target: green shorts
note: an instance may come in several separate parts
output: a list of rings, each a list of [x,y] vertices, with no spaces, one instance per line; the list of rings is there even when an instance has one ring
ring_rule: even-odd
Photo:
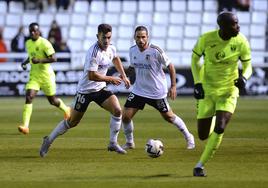
[[[216,111],[226,111],[232,113],[234,113],[236,107],[237,101],[237,96],[235,95],[221,96],[209,95],[204,98],[205,99],[198,100],[197,105],[197,119],[201,119],[208,118],[214,116]]]
[[[50,79],[40,80],[39,80],[35,78],[30,78],[29,81],[26,85],[26,90],[31,89],[39,91],[41,89],[47,97],[48,96],[52,96],[56,94],[56,86],[55,77],[52,76]]]

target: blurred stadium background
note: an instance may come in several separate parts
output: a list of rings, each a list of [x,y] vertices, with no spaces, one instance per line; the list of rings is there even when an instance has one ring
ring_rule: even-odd
[[[23,89],[28,77],[28,73],[21,70],[20,63],[15,58],[27,58],[27,53],[14,53],[10,52],[10,46],[12,38],[16,35],[20,26],[23,26],[27,36],[28,34],[28,25],[32,22],[39,22],[43,37],[47,38],[52,21],[56,20],[61,29],[63,40],[67,41],[68,46],[70,47],[71,53],[57,53],[57,57],[71,58],[71,62],[62,62],[54,63],[53,66],[57,76],[57,91],[59,95],[73,95],[82,70],[86,51],[92,43],[96,41],[96,33],[97,25],[101,23],[110,23],[113,27],[113,43],[117,48],[119,54],[122,58],[124,65],[128,64],[128,50],[130,46],[134,44],[133,39],[133,32],[136,25],[144,25],[148,27],[150,32],[151,42],[158,45],[164,49],[175,65],[177,70],[177,83],[178,93],[182,95],[192,95],[193,83],[190,70],[191,56],[191,51],[199,35],[209,30],[217,28],[216,20],[218,9],[218,0],[212,0],[104,0],[71,0],[69,7],[65,10],[62,8],[58,9],[52,4],[49,5],[46,0],[42,1],[43,7],[42,12],[40,9],[31,7],[32,1],[8,1],[0,0],[0,27],[3,28],[3,38],[8,48],[8,53],[0,54],[0,57],[6,57],[8,62],[4,63],[0,63],[0,95],[5,96],[24,95]],[[247,95],[260,95],[264,96],[268,94],[268,23],[268,0],[251,0],[249,10],[245,11],[235,10],[238,16],[242,33],[248,38],[252,49],[252,63],[254,67],[254,73],[247,85]],[[113,91],[122,93],[127,92],[123,87],[115,88],[109,85]],[[115,74],[112,68],[109,74]]]

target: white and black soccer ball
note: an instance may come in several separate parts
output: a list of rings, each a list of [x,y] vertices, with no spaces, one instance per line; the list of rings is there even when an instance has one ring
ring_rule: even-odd
[[[160,140],[156,139],[149,139],[146,144],[145,147],[145,151],[149,157],[156,158],[162,155],[164,151],[164,147],[162,142]]]

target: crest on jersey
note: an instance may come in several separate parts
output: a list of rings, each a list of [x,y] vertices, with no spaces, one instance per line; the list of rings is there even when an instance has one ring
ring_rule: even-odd
[[[216,59],[219,60],[224,58],[225,57],[225,53],[223,52],[217,52],[215,55]]]
[[[145,58],[148,62],[150,59],[150,55],[148,54],[147,53]]]
[[[76,109],[80,109],[81,108],[81,104],[79,103],[76,104]]]
[[[231,45],[230,49],[231,49],[232,52],[235,52],[236,50],[236,45]]]

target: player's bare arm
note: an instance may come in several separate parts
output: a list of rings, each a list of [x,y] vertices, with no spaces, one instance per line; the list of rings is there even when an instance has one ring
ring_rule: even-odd
[[[110,83],[114,85],[120,85],[122,80],[121,79],[120,77],[108,76],[100,74],[96,71],[89,71],[88,75],[89,79],[90,80],[98,82],[105,82]]]
[[[125,87],[128,89],[130,86],[130,82],[128,78],[127,77],[121,62],[120,58],[118,56],[113,59],[113,63],[116,69],[119,73],[120,74],[120,78],[122,79],[125,84]]]
[[[57,61],[57,57],[56,59],[55,54],[53,54],[49,56],[48,57],[39,59],[40,58],[33,58],[31,59],[33,64],[39,64],[52,63]]]
[[[171,83],[171,87],[169,89],[169,94],[168,92],[169,97],[173,100],[175,100],[176,96],[177,96],[176,81],[176,73],[174,65],[171,63],[170,63],[167,68],[168,68],[170,76]]]

